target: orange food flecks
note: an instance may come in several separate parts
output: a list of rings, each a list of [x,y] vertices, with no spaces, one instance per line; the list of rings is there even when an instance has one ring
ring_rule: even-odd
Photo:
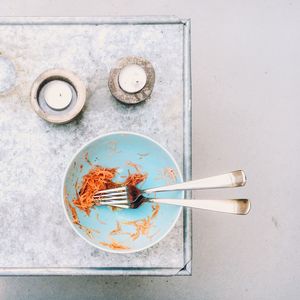
[[[122,228],[121,227],[120,222],[117,222],[116,224],[116,228],[109,233],[112,235],[116,235],[121,233],[122,232]]]
[[[101,220],[99,215],[97,212],[96,217],[97,221],[101,224],[107,224],[105,222]]]
[[[137,164],[130,161],[129,162],[128,160],[127,165],[135,169],[137,171],[135,172],[141,173],[141,166]]]
[[[152,205],[152,214],[151,219],[153,219],[157,216],[160,209],[160,208],[159,204],[155,204],[157,205]]]
[[[169,178],[171,182],[176,182],[177,178],[176,174],[174,170],[175,169],[169,168],[165,168],[163,172],[164,172],[164,176],[167,178]]]
[[[81,224],[79,224],[79,227],[83,230],[84,230],[86,234],[89,238],[94,239],[94,235],[93,234],[95,233],[100,234],[100,231],[97,230],[92,228],[87,227]]]
[[[67,203],[72,215],[72,220],[74,224],[78,224],[79,226],[79,221],[78,216],[76,210],[76,208],[72,206],[70,202],[67,199],[66,201]]]
[[[134,173],[135,174],[130,174],[122,185],[124,186],[131,185],[136,185],[140,183],[146,179],[147,177],[147,175],[146,174]]]
[[[93,207],[95,203],[93,197],[95,193],[100,190],[113,188],[118,186],[112,180],[116,173],[116,169],[112,168],[104,168],[97,166],[95,166],[84,176],[81,188],[77,195],[77,199],[73,200],[74,205],[85,212],[89,216],[91,207]]]
[[[130,174],[123,183],[117,183],[113,181],[114,178],[117,173],[117,168],[106,168],[99,166],[94,166],[87,174],[83,176],[83,180],[81,186],[76,182],[75,186],[76,192],[76,199],[73,199],[73,204],[78,208],[83,211],[88,215],[90,214],[90,210],[95,204],[93,197],[96,192],[101,190],[110,189],[122,186],[131,185],[136,185],[140,183],[145,180],[147,176],[146,174],[138,173]]]
[[[107,247],[113,250],[124,250],[131,249],[128,246],[124,245],[117,241],[113,239],[112,238],[112,242],[110,243],[104,242],[100,242],[99,244]]]
[[[91,166],[93,166],[92,162],[89,160],[88,156],[88,152],[86,152],[84,158],[87,163]]]
[[[150,216],[145,219],[143,219],[132,221],[127,221],[122,223],[122,224],[127,225],[132,225],[134,226],[136,231],[135,232],[130,234],[131,238],[134,240],[136,240],[140,235],[144,235],[148,236],[151,227],[152,225]]]

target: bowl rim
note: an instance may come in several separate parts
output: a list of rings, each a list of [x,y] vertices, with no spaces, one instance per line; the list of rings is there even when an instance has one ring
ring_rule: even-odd
[[[65,204],[64,191],[65,183],[68,172],[79,153],[92,143],[102,138],[113,135],[133,135],[141,137],[150,141],[155,144],[163,150],[170,158],[176,167],[179,179],[183,182],[183,176],[178,164],[171,153],[163,146],[157,142],[153,139],[143,134],[138,133],[129,131],[111,131],[113,132],[106,133],[98,136],[90,140],[78,149],[71,159],[65,170],[62,180],[61,195],[63,208],[65,216],[72,228],[79,237],[84,240],[89,244],[96,248],[110,253],[127,254],[139,252],[149,248],[153,246],[165,238],[170,232],[174,227],[177,222],[182,211],[182,207],[179,207],[178,214],[169,228],[158,240],[142,248],[137,249],[119,250],[114,250],[97,245],[88,240],[87,238],[79,233],[78,230],[71,220],[67,211],[67,208]],[[184,198],[184,192],[182,191],[181,197]]]

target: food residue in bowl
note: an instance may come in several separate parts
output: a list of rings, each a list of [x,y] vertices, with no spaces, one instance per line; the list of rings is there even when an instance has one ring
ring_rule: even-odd
[[[111,243],[103,242],[99,242],[100,245],[105,246],[113,250],[126,250],[131,249],[128,246],[124,245],[117,241],[112,238],[111,239]]]
[[[152,205],[152,214],[151,219],[153,219],[157,216],[160,209],[160,205],[158,204],[154,205]]]
[[[142,235],[147,237],[151,237],[149,233],[152,226],[153,226],[153,222],[151,222],[157,215],[160,209],[159,203],[155,205],[152,205],[152,214],[150,218],[149,216],[146,218],[136,220],[119,222],[116,223],[116,228],[111,231],[109,235],[129,235],[132,240],[136,240],[137,239]],[[123,228],[125,226],[133,226],[135,230],[134,232],[124,231]]]
[[[149,156],[149,153],[137,153],[137,155],[138,155],[140,160],[144,159],[145,157]]]
[[[136,170],[137,173],[142,173],[141,170],[141,165],[135,163],[131,161],[128,161],[127,164],[129,166]]]
[[[156,180],[164,180],[167,184],[171,184],[176,183],[177,179],[176,173],[174,169],[169,167],[167,167],[163,169],[159,172],[159,174],[156,178]]]
[[[96,191],[113,188],[117,187],[117,184],[112,181],[115,176],[117,172],[117,168],[106,168],[98,166],[94,166],[87,174],[83,176],[82,182],[80,185],[80,189],[78,184],[75,184],[76,194],[77,199],[73,199],[73,204],[88,215],[90,214],[90,209],[94,206],[95,202],[93,198]]]
[[[86,235],[91,239],[94,239],[94,233],[100,234],[100,231],[89,227],[87,227],[83,225],[79,224],[79,227],[83,230],[84,230]]]
[[[88,155],[85,155],[85,159],[92,167],[87,174],[83,176],[81,184],[77,182],[75,183],[76,197],[71,203],[66,199],[69,208],[72,216],[72,221],[81,228],[90,239],[94,239],[94,233],[101,234],[98,230],[86,227],[80,224],[75,206],[86,214],[86,216],[90,215],[91,209],[95,204],[93,197],[96,192],[102,190],[115,188],[128,185],[136,185],[142,182],[147,178],[147,174],[142,173],[140,165],[129,161],[126,164],[136,171],[132,174],[128,169],[128,175],[120,177],[126,179],[122,182],[118,182],[114,181],[118,168],[107,168],[100,166],[93,166],[88,157]],[[153,226],[152,220],[158,215],[160,208],[159,204],[152,204],[152,214],[146,218],[135,220],[125,221],[116,223],[116,227],[109,234],[109,238],[112,242],[100,242],[100,245],[105,246],[113,250],[126,250],[131,248],[114,239],[113,236],[128,235],[133,242],[141,236],[145,236],[150,239],[160,231],[156,231],[154,234],[150,235],[150,230]],[[101,220],[99,214],[96,212],[96,217],[100,225],[101,224],[107,224]],[[167,176],[165,171],[163,175]]]
[[[111,141],[110,141],[107,143],[108,147],[109,150],[112,155],[122,152],[117,148],[118,142],[113,140]]]
[[[113,181],[117,173],[117,168],[107,168],[100,166],[93,166],[86,175],[84,175],[80,186],[77,181],[75,184],[76,194],[76,199],[73,199],[73,204],[78,208],[83,211],[88,215],[90,214],[90,209],[96,204],[93,198],[94,194],[98,191],[115,188],[123,186],[132,185],[134,186],[142,182],[147,178],[147,174],[141,172],[140,166],[131,162],[127,164],[136,170],[136,172],[131,174],[130,171],[124,182],[117,182]],[[86,160],[87,160],[91,163],[88,159],[88,156],[85,156]],[[73,221],[77,219],[73,217]],[[71,211],[73,216],[73,210]]]
[[[107,224],[105,222],[100,219],[99,213],[96,213],[96,217],[97,221],[101,224]]]
[[[92,162],[89,160],[88,156],[88,152],[86,152],[84,156],[85,161],[91,166],[93,166]]]
[[[67,199],[66,202],[70,210],[72,215],[72,219],[74,224],[78,224],[79,226],[80,222],[79,224],[78,214],[77,216],[76,208],[72,206],[70,202]]]

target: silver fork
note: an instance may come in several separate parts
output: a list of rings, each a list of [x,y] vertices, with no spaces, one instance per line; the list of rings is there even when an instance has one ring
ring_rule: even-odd
[[[197,180],[190,181],[182,183],[153,188],[141,190],[133,186],[121,187],[113,189],[99,191],[94,194],[95,205],[109,205],[127,208],[126,205],[135,201],[142,195],[146,193],[148,194],[156,192],[162,192],[167,191],[204,189],[223,188],[235,187],[244,186],[246,182],[246,178],[245,174],[242,170],[239,170],[221,175],[206,178]]]
[[[171,199],[151,198],[147,198],[141,195],[134,201],[130,201],[130,199],[117,200],[109,201],[105,200],[103,205],[118,206],[124,208],[138,208],[142,204],[146,202],[156,203],[161,204],[169,204],[182,206],[196,208],[218,212],[228,213],[241,215],[245,215],[249,213],[251,206],[249,199],[240,199],[218,200],[207,200],[185,199]]]

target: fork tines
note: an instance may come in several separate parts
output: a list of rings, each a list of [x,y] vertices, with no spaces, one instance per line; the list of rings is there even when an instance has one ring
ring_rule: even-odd
[[[94,196],[98,196],[99,195],[112,193],[121,192],[126,192],[127,188],[126,190],[126,187],[120,187],[118,188],[108,189],[99,191],[94,194]]]
[[[96,192],[93,198],[96,202],[99,202],[103,204],[111,204],[113,200],[114,205],[115,204],[126,204],[127,202],[127,191],[126,187],[121,187],[119,188],[109,189]]]

